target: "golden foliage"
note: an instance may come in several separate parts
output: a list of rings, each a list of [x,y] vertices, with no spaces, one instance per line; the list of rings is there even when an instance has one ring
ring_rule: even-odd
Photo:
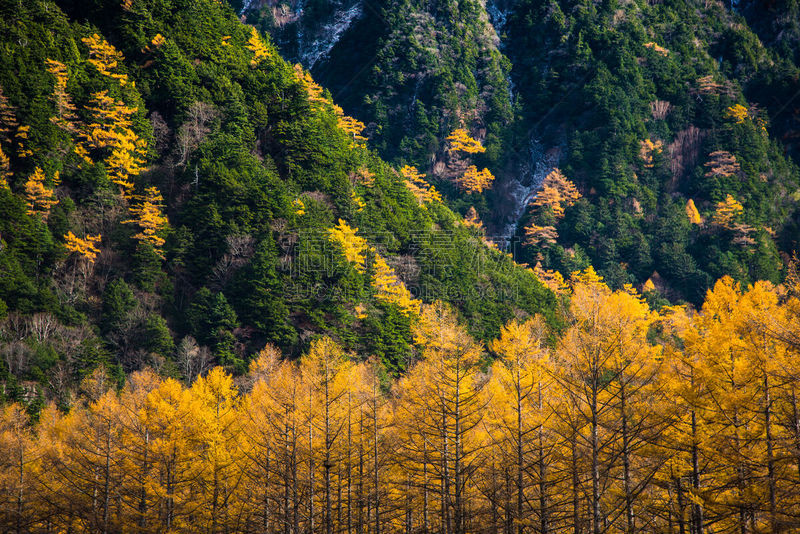
[[[50,210],[58,201],[55,196],[54,190],[45,184],[46,178],[44,173],[41,168],[36,167],[33,174],[30,176],[24,185],[24,194],[28,208],[28,214],[34,215],[40,215],[43,219],[47,219]],[[54,186],[58,185],[59,177],[57,171],[53,178],[52,182]]]
[[[166,38],[158,32],[153,38],[150,43],[150,44],[156,48],[159,48],[165,44],[166,44]]]
[[[563,217],[565,208],[574,205],[581,196],[579,192],[575,186],[560,170],[556,168],[546,177],[542,184],[542,189],[537,193],[537,197],[531,204],[535,207],[539,208],[544,207],[549,207],[557,218]]]
[[[592,269],[572,276],[572,291],[559,295],[564,307],[555,330],[540,316],[512,318],[488,344],[494,356],[488,358],[450,307],[439,301],[421,307],[411,326],[414,354],[402,377],[390,382],[379,363],[350,355],[329,336],[313,339],[301,358],[285,358],[270,345],[253,356],[248,376],[235,378],[217,366],[187,385],[147,370],[130,374],[121,391],[101,368],[83,380],[81,399],[66,414],[50,403],[33,422],[21,404],[7,404],[0,409],[0,527],[8,532],[123,532],[144,530],[158,532],[257,532],[289,529],[309,533],[445,531],[448,519],[458,524],[451,532],[509,531],[508,525],[530,525],[530,531],[678,532],[700,532],[712,524],[715,532],[780,532],[793,523],[800,501],[797,465],[798,385],[798,295],[763,281],[745,289],[728,277],[717,282],[698,311],[676,306],[653,312],[631,286],[612,292]]]
[[[351,200],[356,208],[356,212],[362,212],[366,206],[366,204],[362,198],[354,191],[351,191]]]
[[[725,114],[726,117],[734,120],[736,124],[742,124],[749,119],[749,112],[748,108],[740,104],[734,104],[736,105],[727,108]]]
[[[25,158],[29,157],[33,155],[32,151],[26,147],[26,141],[28,140],[30,129],[30,125],[20,125],[17,129],[15,136],[15,140],[17,145],[17,156],[20,158]]]
[[[71,253],[77,253],[90,263],[94,263],[97,255],[100,251],[96,246],[101,240],[101,236],[100,234],[93,236],[88,234],[83,238],[79,238],[70,231],[64,236],[66,249]]]
[[[164,257],[161,248],[166,241],[158,234],[164,229],[168,222],[167,218],[163,213],[163,198],[157,187],[148,187],[143,196],[134,197],[136,204],[130,208],[133,218],[129,220],[123,221],[123,224],[130,224],[135,225],[139,228],[139,232],[132,237],[138,241],[149,244],[157,255],[162,258]]]
[[[0,146],[0,187],[5,188],[9,187],[7,179],[14,174],[10,170],[10,158],[3,152],[1,144]]]
[[[484,228],[483,224],[477,212],[472,205],[467,212],[464,217],[464,224],[469,227],[475,228],[482,232]]]
[[[469,154],[482,153],[486,150],[479,141],[470,136],[466,129],[458,128],[451,133],[446,139],[450,144],[450,150],[456,152],[464,152]]]
[[[292,204],[295,210],[295,214],[299,216],[303,216],[306,212],[305,208],[305,204],[303,203],[302,199],[298,198],[293,201]]]
[[[537,278],[547,287],[552,291],[556,293],[562,293],[570,289],[560,272],[552,270],[545,270],[539,261],[533,270],[533,271]]]
[[[662,153],[663,145],[662,141],[658,140],[654,142],[649,138],[640,142],[640,150],[639,155],[643,162],[646,168],[653,168],[654,164],[654,155]]]
[[[555,226],[539,226],[533,223],[525,228],[525,244],[529,245],[546,247],[556,243],[558,236]]]
[[[313,104],[330,104],[330,102],[323,94],[323,88],[314,81],[310,73],[308,72],[298,63],[294,67],[295,78],[303,89],[306,91],[309,101]]]
[[[329,238],[331,241],[340,245],[344,254],[345,258],[349,263],[353,264],[356,270],[363,273],[365,271],[366,253],[368,247],[366,239],[357,235],[358,228],[351,228],[344,220],[339,219],[338,224],[332,228],[328,230]]]
[[[75,123],[77,119],[75,106],[71,101],[70,97],[66,90],[68,79],[68,71],[64,64],[54,60],[46,59],[47,71],[55,77],[54,89],[51,98],[55,105],[57,114],[49,119],[60,128],[71,133],[77,130]]]
[[[485,168],[479,172],[476,166],[472,165],[468,167],[463,176],[457,179],[457,185],[463,190],[469,193],[480,193],[489,188],[490,188],[495,178],[488,169]]]
[[[347,134],[351,142],[349,146],[365,148],[367,139],[360,134],[365,128],[364,123],[345,115],[341,107],[333,103],[333,109],[337,119],[337,126]]]
[[[252,68],[258,66],[263,60],[268,58],[271,56],[271,52],[264,42],[259,33],[254,27],[251,27],[251,34],[245,47],[253,53],[253,57],[250,63]]]
[[[351,178],[355,178],[355,181],[365,187],[372,188],[375,183],[375,174],[370,171],[367,167],[359,167]]]
[[[99,150],[110,149],[105,161],[109,179],[121,187],[126,196],[133,188],[132,178],[144,171],[144,155],[146,151],[146,141],[138,136],[132,129],[132,116],[137,110],[108,95],[108,91],[104,90],[93,94],[87,109],[93,122],[89,123],[82,135],[82,141],[74,150],[87,163],[93,163],[86,147]]]
[[[80,39],[89,49],[89,57],[88,62],[92,65],[102,74],[114,80],[116,80],[123,86],[127,83],[128,79],[126,75],[113,72],[124,59],[122,54],[103,38],[96,33],[89,37]]]
[[[0,87],[0,141],[7,140],[16,129],[18,124],[15,114],[15,108],[9,102],[7,97],[3,94],[2,87]]]
[[[400,169],[400,174],[405,180],[405,185],[414,196],[422,207],[426,207],[426,205],[435,202],[442,202],[442,197],[434,187],[429,185],[424,179],[425,175],[419,172],[415,167],[406,165]]]
[[[734,221],[745,211],[741,203],[740,203],[729,194],[728,193],[725,200],[717,203],[713,220],[714,223],[727,229],[732,229]]]
[[[659,45],[654,42],[648,42],[644,44],[645,47],[653,50],[657,53],[665,57],[669,55],[669,50]]]
[[[701,225],[705,222],[704,221],[697,208],[693,200],[694,199],[689,199],[686,204],[685,209],[687,216],[689,220],[692,224]]]
[[[358,228],[352,228],[344,221],[340,219],[336,226],[328,230],[330,241],[338,244],[341,248],[346,260],[353,265],[358,272],[365,274],[367,253],[374,259],[372,264],[373,272],[371,284],[375,291],[375,297],[387,303],[396,305],[402,313],[411,316],[419,313],[420,302],[415,299],[385,260],[371,247],[363,237],[357,235]]]
[[[397,306],[402,313],[408,316],[414,316],[420,313],[421,302],[415,299],[403,283],[397,277],[394,271],[381,256],[376,253],[374,260],[374,273],[372,279],[372,285],[376,291],[376,298],[390,304]]]

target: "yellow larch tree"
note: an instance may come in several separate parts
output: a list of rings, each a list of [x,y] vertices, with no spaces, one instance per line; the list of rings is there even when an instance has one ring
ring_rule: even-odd
[[[134,218],[122,222],[125,224],[132,224],[138,226],[140,231],[132,237],[140,242],[149,244],[157,255],[162,258],[164,257],[161,248],[166,241],[159,234],[166,226],[168,222],[167,218],[163,213],[163,198],[156,187],[148,187],[143,196],[134,198],[138,202],[129,209]]]
[[[43,219],[47,219],[50,210],[58,201],[55,196],[54,189],[49,187],[45,183],[47,178],[41,168],[36,167],[33,173],[28,179],[24,185],[24,193],[28,209],[28,214],[32,214],[40,215]],[[60,173],[56,172],[53,177],[52,182],[53,186],[58,185]]]
[[[115,73],[114,71],[124,59],[122,54],[112,45],[99,35],[96,33],[88,37],[80,39],[89,49],[89,57],[88,62],[96,68],[101,74],[119,82],[123,87],[128,81],[127,75]]]
[[[702,225],[704,222],[704,220],[700,214],[693,200],[694,199],[689,199],[686,204],[685,209],[688,218],[691,223],[697,225]]]
[[[441,196],[436,189],[425,181],[425,175],[421,173],[413,166],[405,165],[400,170],[400,175],[404,178],[406,186],[416,199],[420,205],[424,207],[433,202],[442,202]]]
[[[76,148],[76,152],[88,163],[94,163],[88,155],[88,149],[109,149],[110,151],[105,159],[109,179],[121,187],[124,194],[129,195],[134,185],[131,179],[143,171],[146,142],[133,131],[131,117],[137,110],[112,97],[105,90],[93,94],[87,109],[93,122],[89,123],[82,135],[82,141]]]
[[[485,168],[479,172],[476,166],[472,165],[468,167],[463,176],[462,176],[455,181],[461,189],[469,193],[480,193],[489,188],[490,188],[495,178],[488,169]]]
[[[3,94],[2,87],[0,87],[0,142],[10,139],[12,132],[15,132],[18,125],[15,113],[15,108],[10,103],[7,97]]]
[[[68,70],[64,64],[55,60],[47,59],[46,62],[48,72],[54,76],[55,82],[52,96],[51,97],[56,109],[56,115],[49,119],[60,128],[70,133],[77,131],[75,121],[77,120],[76,109],[66,89],[68,80]]]
[[[732,119],[737,124],[742,124],[750,118],[749,112],[748,108],[740,104],[734,104],[736,105],[727,108],[725,114],[726,117]]]
[[[737,201],[734,197],[728,194],[725,200],[717,203],[713,219],[714,223],[726,229],[732,229],[734,223],[744,211],[742,204]]]
[[[229,530],[238,516],[237,510],[239,502],[233,498],[243,477],[243,463],[241,423],[239,416],[240,399],[232,377],[222,367],[215,367],[205,376],[199,377],[191,387],[190,392],[197,402],[198,410],[193,414],[192,423],[195,427],[200,446],[197,460],[203,468],[194,484],[204,505],[196,510],[195,524],[202,530],[208,532],[223,532]]]
[[[567,291],[569,287],[563,276],[560,272],[552,270],[547,270],[542,267],[541,262],[540,262],[535,265],[533,271],[534,275],[547,287],[555,293],[563,293]]]
[[[564,209],[575,204],[581,196],[575,185],[558,169],[556,168],[547,175],[542,184],[541,190],[537,193],[537,197],[531,204],[535,207],[549,207],[557,218],[561,218],[564,214]]]
[[[482,351],[457,321],[454,313],[444,304],[438,301],[424,308],[414,332],[416,342],[422,349],[422,358],[397,384],[394,408],[398,435],[397,454],[401,462],[399,466],[408,478],[412,486],[423,489],[424,496],[415,507],[427,529],[439,532],[472,532],[477,526],[477,518],[468,512],[474,508],[476,493],[473,482],[486,441],[481,422],[486,404],[480,388],[477,367]],[[438,510],[438,517],[428,519]]]
[[[450,144],[450,150],[456,152],[464,152],[468,154],[482,153],[486,150],[479,141],[470,136],[466,129],[462,128],[458,128],[451,133],[446,139]]]
[[[10,188],[7,179],[13,175],[10,169],[10,158],[3,152],[1,144],[0,147],[0,188]]]
[[[654,42],[648,42],[644,44],[645,47],[655,51],[657,53],[665,57],[669,55],[669,50],[661,46]]]
[[[17,156],[20,158],[26,158],[32,156],[33,152],[26,146],[30,132],[30,125],[20,125],[17,129],[14,139],[17,145]]]
[[[468,227],[474,228],[482,232],[484,229],[483,223],[473,205],[470,208],[464,216],[464,224]]]
[[[648,138],[640,142],[640,147],[639,158],[643,161],[646,168],[653,168],[654,164],[654,156],[661,153],[663,149],[663,142],[659,140],[655,141],[655,142]]]
[[[358,228],[351,228],[344,220],[339,219],[338,225],[328,230],[328,236],[330,240],[340,246],[345,257],[348,262],[354,265],[355,269],[360,272],[364,272],[366,259],[365,253],[368,247],[366,239],[357,235]]]
[[[87,235],[83,238],[78,237],[70,231],[64,236],[66,249],[71,253],[76,253],[88,262],[93,264],[99,251],[96,246],[102,237],[99,235]]]
[[[333,109],[337,119],[337,126],[345,132],[350,139],[351,147],[360,147],[364,148],[367,138],[361,135],[365,127],[364,123],[352,117],[345,115],[343,109],[339,106],[333,103]]]
[[[22,405],[11,403],[0,408],[0,529],[6,532],[29,532],[35,530],[37,520],[44,517],[41,504],[37,502],[38,498],[34,481],[37,466],[41,452],[30,425],[30,420]]]
[[[383,258],[372,249],[374,256],[374,273],[372,279],[372,285],[376,291],[376,298],[385,302],[396,305],[402,313],[408,316],[414,316],[420,313],[421,302],[415,299],[402,281],[398,279],[394,271]]]
[[[351,200],[356,209],[354,210],[357,212],[362,212],[366,206],[366,204],[362,198],[354,191],[351,191]]]
[[[251,67],[256,67],[265,59],[270,57],[271,53],[258,31],[255,27],[251,27],[251,33],[246,46],[253,54],[253,57],[250,63]]]
[[[489,390],[489,411],[493,413],[492,447],[503,452],[498,459],[504,471],[511,471],[511,482],[505,490],[510,506],[506,513],[518,527],[516,532],[522,532],[523,525],[538,524],[538,532],[549,532],[555,522],[553,510],[559,498],[553,486],[556,478],[554,470],[557,437],[549,427],[553,406],[550,400],[553,383],[548,352],[545,347],[548,328],[540,316],[523,322],[513,320],[502,328],[500,338],[494,341],[490,348],[501,357],[492,366],[490,382],[486,385]]]
[[[545,247],[556,243],[558,236],[556,228],[550,225],[540,226],[532,223],[527,227],[525,229],[525,244]]]
[[[309,101],[313,104],[330,104],[330,102],[323,94],[323,88],[313,80],[311,74],[304,69],[301,64],[295,64],[294,68],[295,78],[302,88],[306,91]]]

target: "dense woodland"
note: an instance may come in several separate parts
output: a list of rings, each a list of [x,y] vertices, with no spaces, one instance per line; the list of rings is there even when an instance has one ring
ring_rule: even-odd
[[[188,386],[146,370],[131,374],[120,391],[101,367],[83,381],[81,398],[67,415],[52,404],[42,410],[33,429],[22,405],[6,405],[0,423],[2,530],[13,532],[438,532],[442,533],[603,532],[796,532],[800,527],[800,365],[800,294],[762,282],[745,291],[728,277],[716,284],[698,313],[676,306],[654,313],[632,287],[612,292],[592,269],[577,274],[559,290],[567,323],[557,340],[540,316],[504,325],[500,337],[486,346],[471,339],[447,304],[424,305],[414,331],[420,358],[401,379],[387,384],[377,359],[348,353],[327,336],[316,340],[298,362],[287,360],[271,344],[261,351],[246,374],[235,379],[218,366]]]
[[[527,0],[238,1],[202,0],[0,0],[0,530],[7,532],[244,532],[633,533],[800,532],[800,281],[797,274],[800,33],[797,0],[775,2]],[[508,193],[517,186],[531,190],[525,199]],[[492,238],[512,221],[510,235]]]

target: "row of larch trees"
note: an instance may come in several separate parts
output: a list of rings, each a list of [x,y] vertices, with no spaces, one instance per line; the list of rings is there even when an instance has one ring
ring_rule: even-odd
[[[5,406],[0,424],[0,530],[8,532],[94,532],[437,533],[570,533],[641,532],[687,534],[800,532],[800,363],[800,301],[792,290],[762,282],[744,291],[728,278],[718,283],[699,312],[674,307],[655,312],[630,288],[613,292],[590,270],[574,275],[562,295],[565,323],[556,333],[539,317],[511,321],[488,348],[474,341],[444,304],[424,305],[414,332],[420,356],[404,377],[390,384],[374,360],[357,358],[328,338],[317,339],[298,362],[285,359],[269,346],[253,361],[249,375],[234,379],[219,367],[187,386],[147,371],[133,374],[118,392],[99,370],[84,382],[84,400],[66,413],[47,406],[33,425],[20,405]]]

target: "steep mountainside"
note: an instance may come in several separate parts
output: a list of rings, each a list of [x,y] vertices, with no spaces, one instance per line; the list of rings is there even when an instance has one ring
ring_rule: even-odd
[[[67,404],[75,383],[100,362],[124,372],[149,364],[169,375],[191,378],[214,363],[236,372],[244,370],[252,354],[269,341],[296,355],[320,332],[332,335],[349,348],[379,357],[390,374],[402,370],[414,351],[411,329],[422,301],[444,299],[459,308],[476,337],[492,338],[510,317],[543,312],[555,322],[555,299],[533,274],[490,247],[443,204],[424,179],[404,177],[363,146],[358,122],[346,117],[306,72],[284,62],[266,38],[239,22],[228,6],[212,1],[64,2],[0,2],[3,24],[0,52],[2,179],[0,186],[0,298],[3,396],[31,400],[54,397]]]
[[[445,136],[457,125],[445,118],[455,116],[479,139],[488,131],[487,145],[498,147],[499,152],[488,151],[482,160],[498,177],[492,190],[481,195],[465,195],[439,184],[462,215],[473,205],[495,235],[515,230],[524,260],[568,273],[592,262],[614,287],[652,282],[654,297],[698,302],[714,279],[727,273],[744,282],[782,277],[780,252],[791,253],[796,247],[798,170],[794,159],[798,127],[797,2],[742,2],[732,11],[728,3],[687,0],[653,3],[643,1],[505,0],[482,3],[441,1],[417,5],[391,1],[379,2],[380,9],[368,10],[327,45],[331,49],[312,66],[335,90],[348,112],[376,124],[399,109],[406,114],[405,128],[393,128],[389,145],[381,129],[369,131],[379,150],[388,159],[409,158],[407,132],[423,122],[410,120],[409,97],[401,98],[407,107],[392,105],[409,82],[440,71],[450,58],[469,57],[477,42],[480,56],[491,57],[497,76],[486,79],[494,89],[503,72],[510,72],[510,97],[492,92],[498,105],[486,108],[514,111],[513,121],[506,114],[488,113],[487,118],[462,116],[462,102],[442,100],[445,88],[414,95],[415,109],[428,110],[426,120],[432,125],[430,142],[414,144],[418,166],[427,155],[427,169],[446,183],[450,177],[440,157]],[[546,174],[556,165],[576,184],[583,198],[561,214],[528,207]],[[471,14],[452,28],[424,25],[447,12]],[[459,33],[498,36],[499,40],[446,40],[441,37]],[[299,24],[314,28],[314,18],[302,10],[294,12]],[[731,219],[717,217],[716,211],[730,202],[736,212]],[[693,224],[687,214],[688,201],[699,211]],[[381,53],[389,47],[394,64],[389,68]],[[417,44],[426,42],[424,55],[416,54]],[[541,229],[532,237],[525,227]],[[482,26],[489,19],[495,31]],[[449,87],[459,87],[456,77]]]

